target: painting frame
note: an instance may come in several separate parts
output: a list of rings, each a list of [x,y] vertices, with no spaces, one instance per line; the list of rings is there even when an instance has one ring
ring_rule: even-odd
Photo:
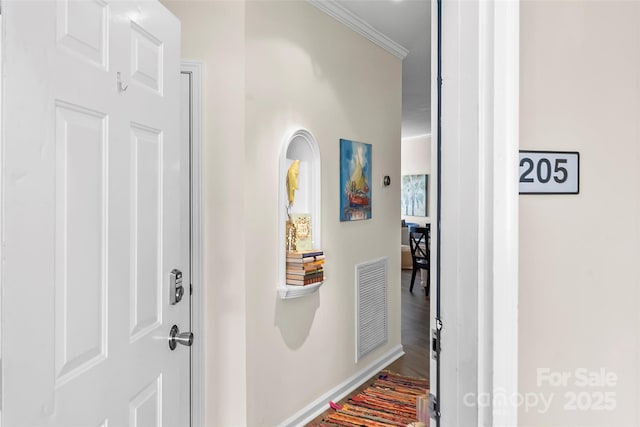
[[[429,178],[428,174],[409,174],[405,175],[402,175],[401,182],[401,216],[428,217],[428,186]]]
[[[370,144],[344,139],[340,139],[340,221],[349,221],[366,220],[372,218],[372,145]]]

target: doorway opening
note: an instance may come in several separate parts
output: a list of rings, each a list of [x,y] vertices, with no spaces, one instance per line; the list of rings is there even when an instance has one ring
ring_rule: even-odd
[[[517,407],[498,407],[466,404],[461,397],[470,394],[477,396],[499,392],[508,395],[517,394],[517,346],[518,260],[517,249],[518,197],[517,184],[519,13],[517,2],[447,3],[437,0],[432,3],[432,75],[431,84],[433,121],[432,132],[433,161],[432,228],[432,276],[429,344],[431,357],[424,361],[430,365],[430,413],[436,424],[453,425],[517,425]],[[446,357],[439,358],[441,333],[446,339]],[[447,152],[442,154],[441,146],[447,146]],[[441,279],[445,293],[440,294]],[[447,85],[441,85],[445,74]],[[447,117],[444,125],[440,117]]]

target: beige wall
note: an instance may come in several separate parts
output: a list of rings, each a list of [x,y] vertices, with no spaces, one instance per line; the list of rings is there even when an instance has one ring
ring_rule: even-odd
[[[355,373],[400,342],[400,285],[398,220],[400,163],[401,61],[305,2],[247,2],[247,62],[246,179],[246,189],[247,273],[247,344],[249,425],[270,426],[282,421]],[[284,138],[296,127],[307,128],[318,141],[322,163],[322,243],[327,256],[326,269],[328,280],[318,293],[300,299],[280,301],[276,294],[278,258],[275,250],[282,238],[277,232],[278,158]],[[384,256],[389,257],[389,344],[355,365],[355,297],[354,264]],[[340,137],[373,144],[373,219],[365,221],[339,222],[339,141]],[[382,188],[382,175],[392,176],[393,187]]]
[[[245,244],[242,231],[247,227],[244,205],[245,166],[245,3],[241,1],[171,1],[162,1],[182,22],[182,58],[202,61],[204,65],[204,134],[203,138],[204,204],[204,257],[205,343],[205,421],[207,426],[233,426],[246,424],[246,331]]]
[[[421,136],[403,139],[401,146],[401,175],[429,174],[429,191],[431,191],[432,181],[435,177],[431,175],[431,134]],[[428,217],[420,217],[405,215],[401,213],[401,217],[407,221],[417,223],[421,225],[430,222],[431,210],[431,206],[428,206]]]
[[[164,2],[182,20],[183,58],[203,61],[205,66],[205,187],[206,341],[206,425],[230,425],[275,426],[400,344],[400,285],[398,220],[400,200],[401,61],[305,2],[171,1]],[[317,294],[294,300],[280,300],[277,295],[278,265],[277,249],[283,236],[278,236],[278,158],[283,140],[296,126],[308,129],[318,141],[322,162],[322,242],[327,256],[326,269],[328,280]],[[385,256],[389,258],[389,343],[355,364],[355,301],[354,264]],[[340,223],[339,219],[339,141],[340,137],[373,144],[373,220]],[[384,189],[381,184],[383,175],[392,176],[392,186]]]
[[[638,125],[640,116],[640,13],[640,3],[604,1],[540,2],[523,1],[521,5],[520,133],[522,149],[580,151],[580,195],[520,196],[520,281],[519,388],[522,393],[542,393],[547,397],[553,394],[553,403],[546,414],[520,407],[520,426],[639,426],[638,329],[640,237],[640,138]],[[597,371],[601,368],[618,376],[614,386],[577,387],[575,370],[580,368]],[[614,392],[615,410],[565,410],[573,394],[583,393],[583,402],[600,402],[601,392]],[[569,372],[567,387],[540,384],[537,379],[538,370],[546,368],[554,372]]]

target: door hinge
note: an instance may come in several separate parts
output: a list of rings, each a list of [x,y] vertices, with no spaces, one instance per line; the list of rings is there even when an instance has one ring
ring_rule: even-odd
[[[429,394],[429,417],[438,420],[440,417],[440,412],[439,408],[438,399],[434,394]]]
[[[436,328],[432,329],[432,342],[431,347],[432,353],[432,357],[435,361],[439,358],[441,350],[441,332],[443,325],[440,319],[435,319]]]

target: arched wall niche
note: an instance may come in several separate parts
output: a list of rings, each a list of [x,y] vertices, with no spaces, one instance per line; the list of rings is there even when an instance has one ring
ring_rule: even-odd
[[[279,173],[279,246],[279,277],[278,290],[280,297],[284,299],[299,297],[317,291],[322,282],[304,286],[289,286],[285,284],[286,268],[286,223],[288,216],[288,200],[286,186],[287,171],[295,160],[299,160],[298,188],[295,193],[294,202],[290,209],[290,213],[311,214],[311,221],[313,248],[322,248],[321,239],[322,235],[321,230],[322,223],[321,214],[321,171],[320,152],[316,139],[308,130],[301,128],[289,134],[284,141],[280,156]]]

